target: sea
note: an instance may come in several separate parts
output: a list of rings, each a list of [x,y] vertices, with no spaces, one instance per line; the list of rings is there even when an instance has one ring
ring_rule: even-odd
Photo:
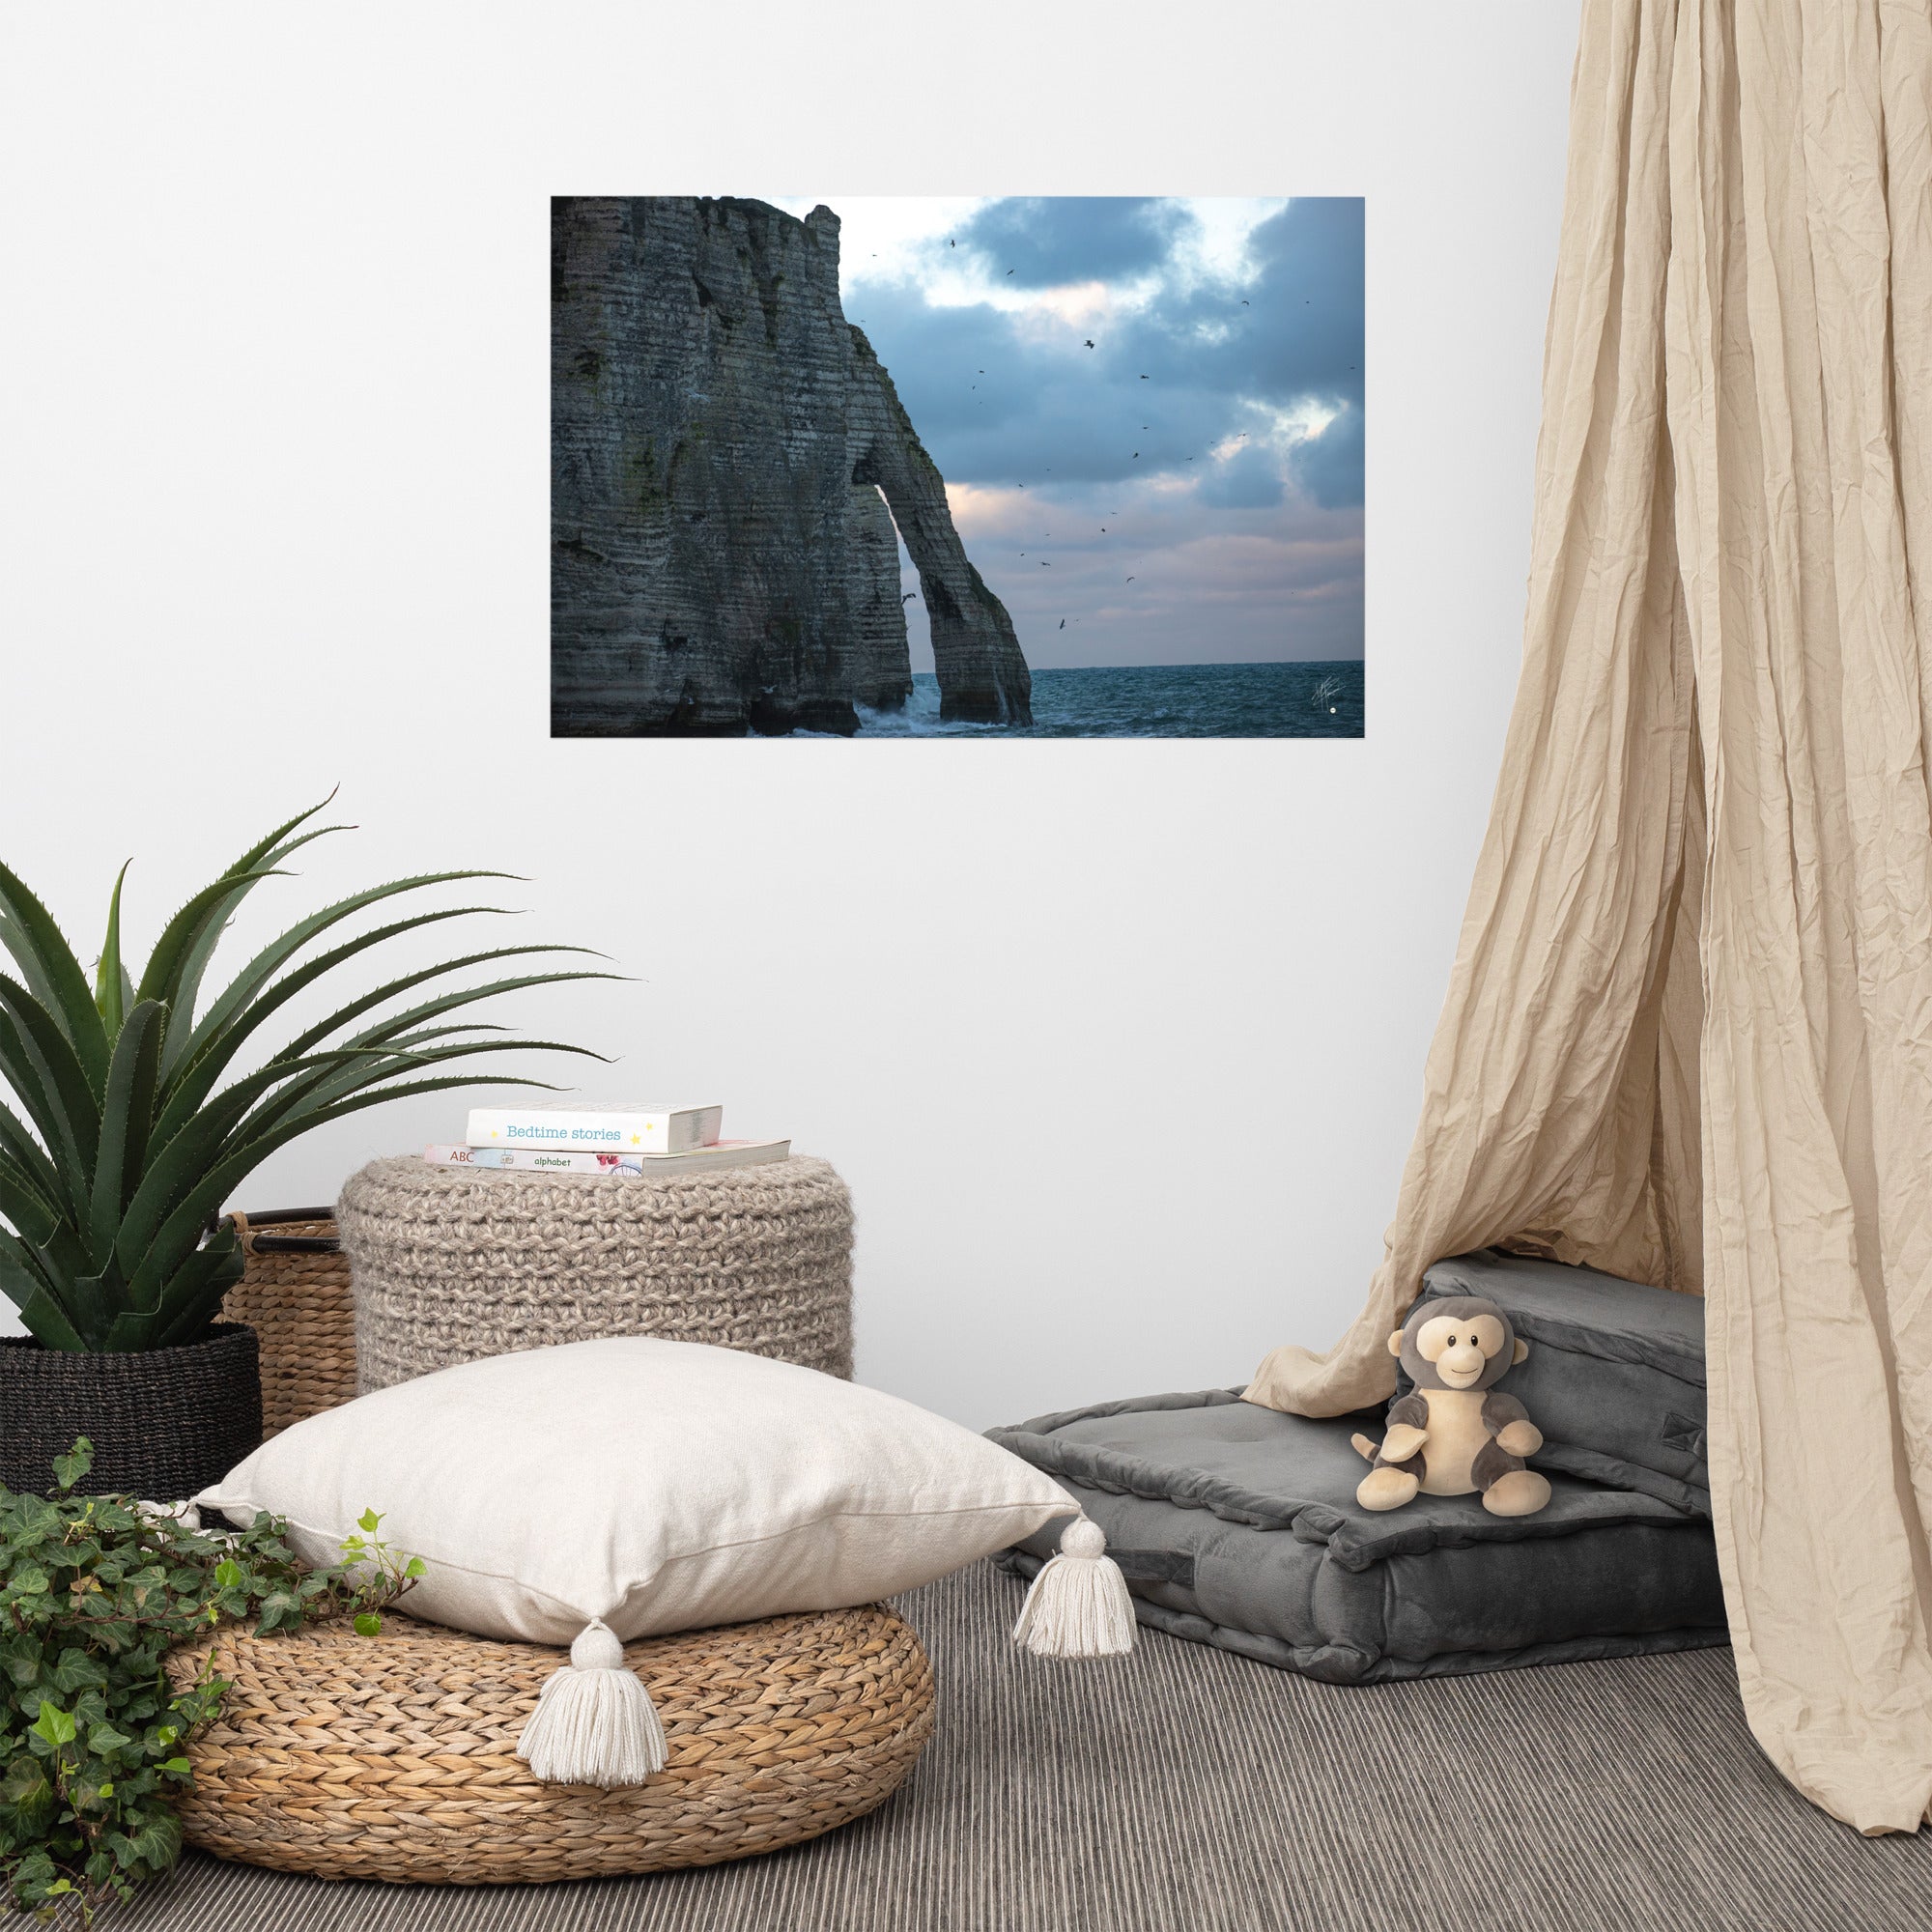
[[[1037,669],[1032,670],[1032,725],[1018,726],[941,722],[938,682],[932,673],[914,672],[914,696],[900,712],[861,711],[861,737],[1361,738],[1364,734],[1364,667],[1361,660]]]

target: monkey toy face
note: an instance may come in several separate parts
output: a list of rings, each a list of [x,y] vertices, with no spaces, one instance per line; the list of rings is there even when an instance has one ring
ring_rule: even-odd
[[[1388,1347],[1417,1389],[1476,1390],[1492,1386],[1511,1367],[1526,1358],[1528,1346],[1517,1339],[1507,1315],[1492,1300],[1471,1295],[1423,1300],[1411,1310],[1404,1326],[1389,1337]]]

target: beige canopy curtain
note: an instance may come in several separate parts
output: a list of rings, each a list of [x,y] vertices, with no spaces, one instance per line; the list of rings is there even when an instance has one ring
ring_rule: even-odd
[[[1560,261],[1548,332],[1524,665],[1498,787],[1426,1078],[1423,1113],[1368,1308],[1330,1355],[1285,1347],[1262,1365],[1250,1400],[1323,1415],[1385,1399],[1394,1384],[1384,1343],[1434,1260],[1498,1241],[1706,1296],[1714,1517],[1741,1686],[1754,1733],[1784,1776],[1863,1832],[1917,1829],[1932,1785],[1932,0],[1584,0]]]

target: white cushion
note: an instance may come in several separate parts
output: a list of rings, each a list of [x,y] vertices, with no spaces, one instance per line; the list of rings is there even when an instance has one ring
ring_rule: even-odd
[[[900,1399],[807,1369],[720,1348],[648,1338],[617,1338],[542,1349],[467,1363],[374,1393],[288,1428],[195,1499],[245,1523],[260,1510],[287,1518],[291,1544],[306,1561],[329,1564],[365,1509],[384,1513],[382,1534],[395,1550],[423,1557],[428,1572],[400,1606],[414,1615],[488,1637],[565,1644],[595,1617],[622,1638],[867,1602],[919,1585],[1020,1540],[1078,1507],[1053,1480],[987,1439]]]

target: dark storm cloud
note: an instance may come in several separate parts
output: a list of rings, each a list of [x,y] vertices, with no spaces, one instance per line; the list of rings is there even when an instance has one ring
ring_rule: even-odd
[[[1177,203],[1058,198],[990,203],[961,233],[1030,237],[1022,273],[1057,288],[1110,274],[1121,280],[1165,264],[1170,273],[1149,306],[1088,322],[1065,321],[1038,308],[1017,314],[984,303],[933,307],[914,283],[866,285],[853,303],[923,437],[948,479],[986,486],[1141,478],[1165,471],[1205,473],[1212,447],[1244,433],[1258,442],[1266,425],[1256,413],[1312,404],[1339,412],[1327,431],[1298,446],[1275,472],[1326,507],[1361,502],[1362,202],[1351,199],[1298,199],[1260,224],[1250,235],[1251,281],[1187,283],[1174,271],[1173,246],[1194,222]],[[1243,457],[1238,473],[1217,479],[1218,501],[1267,501],[1260,457]]]
[[[1165,261],[1179,231],[1193,224],[1185,206],[1168,199],[1122,197],[1012,197],[986,203],[958,233],[958,245],[982,257],[993,279],[1009,279],[1018,288],[1059,287],[1090,280],[1130,280]]]

